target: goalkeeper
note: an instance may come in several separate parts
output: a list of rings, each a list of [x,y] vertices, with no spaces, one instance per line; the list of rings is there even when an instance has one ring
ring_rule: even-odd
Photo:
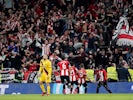
[[[52,69],[51,61],[49,60],[47,55],[44,55],[40,62],[40,66],[38,74],[39,80],[39,84],[42,91],[42,95],[43,97],[46,93],[47,97],[50,93],[50,85],[51,81]],[[46,90],[45,90],[43,82],[44,83],[45,82],[46,84]]]

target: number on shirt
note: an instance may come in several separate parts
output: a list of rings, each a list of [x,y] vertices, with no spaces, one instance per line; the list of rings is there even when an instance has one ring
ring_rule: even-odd
[[[64,69],[66,69],[66,66],[63,62],[62,67]]]

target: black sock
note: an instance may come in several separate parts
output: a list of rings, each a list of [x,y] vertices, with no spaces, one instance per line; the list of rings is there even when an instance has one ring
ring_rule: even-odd
[[[110,89],[106,88],[106,90],[110,93],[112,93]]]
[[[72,93],[73,88],[70,89],[71,93]]]
[[[65,84],[63,84],[63,91],[65,88]]]
[[[77,87],[77,92],[79,95],[79,87]]]
[[[85,93],[87,93],[87,87],[85,87]]]
[[[99,87],[97,87],[96,93],[99,93]]]

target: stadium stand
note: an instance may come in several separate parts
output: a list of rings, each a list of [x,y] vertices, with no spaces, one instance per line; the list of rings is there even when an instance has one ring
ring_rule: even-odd
[[[111,69],[109,70],[107,69],[111,68],[112,64],[116,64],[116,70],[122,61],[122,66],[129,70],[131,73],[133,69],[132,55],[133,57],[133,48],[130,46],[119,46],[116,44],[111,44],[113,33],[115,30],[120,17],[125,14],[129,23],[129,29],[133,31],[133,0],[71,0],[0,0],[0,74],[0,83],[10,83],[15,82],[15,76],[20,80],[16,82],[31,83],[37,83],[37,72],[39,68],[39,64],[43,54],[47,54],[49,57],[52,55],[51,59],[53,66],[53,82],[56,82],[56,78],[60,80],[58,75],[57,68],[58,59],[60,59],[65,56],[70,61],[74,62],[78,69],[80,63],[84,63],[85,67],[89,75],[89,68],[93,69],[98,65],[102,64],[104,68],[108,71],[112,71]],[[19,75],[20,72],[22,76],[20,77],[15,75]],[[108,72],[110,76],[112,72]],[[109,78],[116,76],[114,75]],[[115,77],[116,81],[118,79]],[[120,58],[123,57],[123,59]],[[133,75],[130,76],[133,77]]]

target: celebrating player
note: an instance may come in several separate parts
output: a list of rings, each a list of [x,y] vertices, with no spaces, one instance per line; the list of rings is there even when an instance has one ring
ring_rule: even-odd
[[[80,69],[78,71],[78,86],[77,89],[79,94],[79,89],[81,85],[83,85],[85,89],[85,93],[87,93],[87,87],[86,78],[87,74],[86,76],[86,70],[84,68],[84,64],[82,62],[80,65]]]
[[[95,74],[96,78],[96,80],[98,83],[96,93],[99,93],[99,88],[103,85],[108,92],[111,93],[112,93],[110,89],[108,88],[107,83],[107,71],[106,73],[105,68],[104,70],[101,64],[99,67],[99,70],[96,70]]]
[[[69,68],[70,77],[69,75],[71,86],[71,90],[70,88],[71,94],[74,88],[74,84],[77,85],[77,72],[78,70],[75,66],[73,62],[71,62],[71,66]],[[76,91],[74,92],[77,92],[77,88]]]
[[[66,84],[69,88],[70,83],[69,76],[69,68],[70,64],[68,60],[67,62],[67,58],[64,58],[62,61],[58,62],[57,66],[59,67],[60,74],[62,85],[63,83],[63,93],[66,94]]]
[[[39,84],[42,91],[42,95],[43,97],[46,93],[48,97],[49,93],[50,95],[50,86],[52,71],[52,66],[50,60],[48,60],[48,57],[49,56],[45,55],[44,54],[43,59],[41,59],[40,63],[39,74],[38,72],[39,80]],[[46,83],[47,91],[47,93],[44,87],[43,81],[44,82]]]

